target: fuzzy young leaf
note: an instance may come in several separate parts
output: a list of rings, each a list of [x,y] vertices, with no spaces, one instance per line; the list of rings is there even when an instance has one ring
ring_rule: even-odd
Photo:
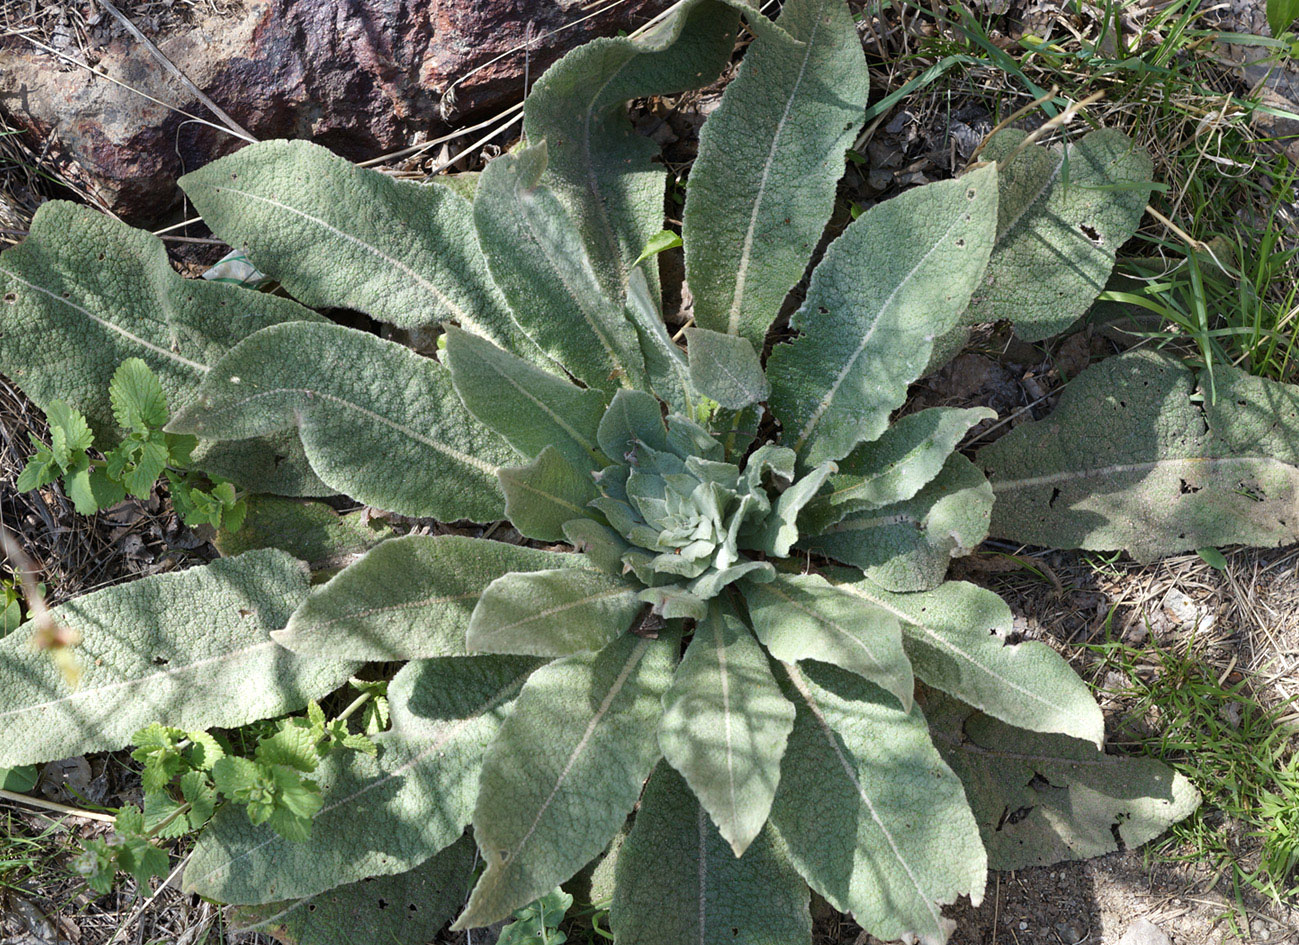
[[[335,325],[293,323],[265,329],[236,346],[205,379],[194,402],[175,416],[167,429],[221,439],[241,439],[296,425],[308,458],[321,479],[354,498],[401,514],[487,521],[499,518],[504,508],[495,482],[497,470],[516,456],[496,435],[473,420],[454,393],[449,372],[434,360],[364,332]]]
[[[630,834],[618,853],[610,924],[619,943],[688,942],[698,945],[797,945],[812,941],[807,887],[790,862],[787,852],[770,831],[759,834],[740,858],[733,854],[681,777],[664,762],[652,773]]]
[[[691,383],[698,392],[715,401],[723,408],[737,410],[765,400],[771,391],[757,353],[751,343],[744,338],[700,328],[687,328],[686,333],[688,345]]]
[[[806,666],[786,670],[798,714],[782,768],[781,782],[772,811],[772,823],[788,846],[794,863],[812,887],[838,909],[849,912],[871,934],[888,941],[910,937],[923,945],[942,945],[955,924],[940,913],[941,906],[967,894],[977,907],[985,887],[987,859],[961,783],[933,746],[919,706],[904,714],[886,693],[860,678],[827,665]]]
[[[918,377],[928,361],[934,337],[952,329],[977,285],[993,245],[993,220],[997,203],[996,168],[989,165],[957,179],[920,186],[875,206],[853,222],[831,246],[813,274],[805,303],[791,318],[791,325],[804,334],[791,343],[777,346],[768,361],[772,410],[782,423],[787,442],[808,466],[847,455],[858,443],[876,439],[886,430],[889,413],[903,403],[907,386]]]
[[[951,559],[968,553],[987,537],[994,492],[976,466],[960,454],[951,454],[941,472],[909,500],[847,516],[824,531],[799,543],[799,547],[816,551],[864,570],[872,579],[893,591],[918,591],[935,587],[944,579]]]
[[[638,586],[596,570],[565,569],[506,574],[496,579],[481,594],[468,625],[465,644],[471,652],[500,653],[554,657],[599,650],[626,633],[643,606],[638,597]]]
[[[755,635],[776,659],[791,663],[811,659],[827,662],[859,674],[893,695],[906,711],[912,707],[914,683],[912,671],[903,649],[900,622],[894,614],[850,594],[817,575],[781,575],[769,583],[747,585],[744,590]]]
[[[314,818],[310,839],[293,843],[267,828],[253,826],[240,810],[221,810],[199,842],[184,875],[184,888],[230,903],[257,903],[312,896],[341,884],[412,869],[459,838],[470,820],[484,752],[498,731],[503,716],[538,661],[511,657],[476,657],[414,661],[401,670],[391,683],[392,729],[375,736],[378,758],[355,752],[334,752],[323,759],[313,776],[321,788],[323,805]]]
[[[537,346],[587,387],[611,392],[624,387],[640,388],[645,385],[645,368],[637,334],[612,296],[605,294],[575,224],[551,189],[539,182],[548,161],[545,141],[538,145],[492,160],[483,172],[473,206],[479,239],[495,280],[510,301],[517,321]]]
[[[656,641],[625,634],[600,653],[566,657],[538,670],[525,686],[518,703],[486,755],[474,820],[474,836],[487,866],[455,928],[477,927],[495,922],[563,882],[601,852],[622,825],[659,753],[655,734],[662,711],[661,699],[671,680],[678,634],[669,632]]]
[[[1010,870],[1098,856],[1124,846],[1132,849],[1160,834],[1170,825],[1188,816],[1199,804],[1199,795],[1185,778],[1154,759],[1110,756],[1088,743],[1062,736],[1023,731],[981,714],[955,700],[935,693],[927,705],[934,743],[964,783],[994,869]]]
[[[574,520],[584,520],[597,515],[588,505],[599,495],[589,472],[578,470],[552,446],[547,446],[526,466],[504,467],[498,471],[499,482],[506,499],[505,515],[517,530],[526,537],[544,541],[563,541],[565,536],[565,524]]]
[[[384,542],[312,592],[290,618],[286,627],[272,634],[276,642],[294,652],[355,660],[380,661],[466,655],[465,632],[480,596],[493,581],[509,573],[586,566],[581,557],[454,535],[436,536],[411,535]]]
[[[160,718],[184,728],[231,727],[296,709],[346,682],[353,665],[335,660],[297,657],[275,645],[268,631],[283,626],[293,608],[307,596],[307,568],[282,552],[267,549],[181,572],[150,577],[88,594],[52,610],[56,622],[83,635],[75,654],[81,665],[81,685],[71,688],[54,661],[30,644],[37,629],[32,621],[0,642],[0,764],[8,765],[123,747],[141,726]]]
[[[539,355],[514,324],[507,303],[490,277],[474,233],[471,203],[447,187],[421,185],[357,166],[307,141],[264,141],[182,177],[179,183],[208,224],[224,241],[245,251],[254,264],[307,305],[356,309],[401,327],[413,328],[451,320],[521,354]]]
[[[700,135],[698,156],[691,173],[683,218],[687,276],[695,301],[695,319],[703,328],[743,337],[759,348],[787,293],[800,280],[832,212],[837,183],[844,171],[844,156],[860,125],[867,102],[868,73],[852,15],[843,0],[793,0],[784,4],[778,23],[788,34],[765,28],[763,19],[751,19],[757,36]]]
[[[794,718],[794,708],[781,692],[761,648],[738,616],[714,603],[705,621],[700,623],[664,699],[664,714],[658,736],[665,758],[683,777],[737,857],[743,855],[764,828],[779,778],[780,763]]]
[[[645,362],[647,376],[651,390],[670,407],[672,412],[687,416],[693,415],[699,398],[690,379],[686,357],[668,334],[662,318],[653,299],[644,273],[639,267],[629,273],[625,314],[635,327]]]
[[[993,534],[1027,543],[1101,550],[1124,549],[1143,561],[1169,553],[1225,544],[1282,545],[1299,540],[1299,516],[1293,513],[1299,498],[1299,388],[1249,376],[1225,364],[1215,367],[1217,400],[1212,403],[1207,376],[1198,377],[1176,358],[1141,349],[1113,357],[1084,371],[1063,392],[1056,410],[1045,420],[1023,424],[978,454],[998,500],[993,508]]]

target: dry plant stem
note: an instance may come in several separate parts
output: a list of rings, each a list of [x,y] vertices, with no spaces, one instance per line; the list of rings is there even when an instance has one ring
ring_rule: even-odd
[[[28,612],[32,615],[37,627],[33,645],[38,649],[50,649],[60,647],[74,646],[80,642],[80,634],[59,625],[46,605],[35,578],[37,565],[26,553],[7,528],[0,526],[0,545],[21,582]]]
[[[181,873],[190,860],[192,853],[185,856],[167,877],[162,881],[151,895],[132,911],[132,913],[125,922],[121,923],[111,939],[105,945],[112,945],[124,941],[124,937],[163,891],[168,888]]]
[[[79,809],[55,802],[33,797],[16,792],[0,789],[0,798],[17,803],[44,809],[71,816],[112,824],[116,820],[113,815]]]
[[[967,162],[967,169],[978,161],[979,156],[986,145],[997,133],[1042,104],[1056,97],[1058,93],[1058,86],[1053,85],[1049,91],[1018,109],[997,124],[984,138],[974,150]]]

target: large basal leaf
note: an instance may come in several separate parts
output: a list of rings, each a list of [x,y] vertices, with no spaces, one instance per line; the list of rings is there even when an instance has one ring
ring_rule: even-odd
[[[803,465],[811,466],[847,455],[858,443],[878,438],[887,427],[889,413],[903,403],[907,386],[918,377],[928,361],[934,337],[952,329],[978,283],[992,249],[997,199],[995,166],[989,165],[955,180],[924,185],[876,205],[852,223],[831,246],[813,274],[805,302],[790,322],[803,336],[775,348],[768,362],[772,410],[783,425],[784,443],[799,452]]]
[[[909,500],[847,516],[821,534],[800,542],[799,547],[818,552],[864,570],[870,578],[891,590],[900,592],[927,590],[937,586],[945,576],[951,559],[968,553],[987,537],[994,491],[978,468],[961,454],[951,454],[939,474]]]
[[[688,363],[683,352],[671,339],[653,297],[643,269],[637,267],[629,275],[625,311],[636,330],[645,362],[648,381],[653,392],[670,407],[670,412],[686,416],[694,416],[694,407],[699,398],[690,378]]]
[[[699,945],[797,945],[812,941],[807,886],[790,862],[786,851],[770,830],[759,835],[741,857],[736,857],[680,776],[662,761],[651,776],[630,834],[618,852],[610,924],[619,945],[659,945],[666,942]]]
[[[758,36],[749,47],[736,77],[727,85],[720,104],[701,130],[698,156],[691,171],[683,221],[687,278],[694,298],[694,317],[701,327],[747,338],[758,350],[786,295],[802,276],[832,212],[837,182],[844,172],[844,156],[862,120],[868,93],[868,74],[854,20],[844,0],[794,0],[784,5],[778,23],[788,36],[753,22]]]
[[[606,403],[600,390],[579,388],[568,380],[550,375],[483,339],[452,327],[447,330],[446,362],[456,390],[467,409],[481,422],[496,432],[529,460],[539,455],[548,446],[552,446],[576,468],[585,472],[600,468],[605,462],[596,445],[595,434]]]
[[[420,945],[433,939],[463,902],[471,884],[476,853],[471,837],[466,836],[411,871],[344,885],[310,897],[231,909],[229,919],[234,930],[267,934],[288,945],[337,945],[341,943],[372,942],[387,945]]]
[[[450,320],[523,356],[542,359],[514,322],[507,304],[490,277],[476,238],[471,203],[448,186],[423,186],[356,165],[306,141],[267,141],[254,144],[182,177],[179,183],[212,230],[308,306],[356,309],[397,326],[412,328]]]
[[[498,469],[518,458],[496,435],[470,417],[453,388],[449,372],[436,361],[364,332],[339,326],[299,322],[267,328],[237,345],[207,377],[192,404],[175,416],[168,429],[214,438],[240,439],[296,425],[308,458],[319,477],[334,488],[368,504],[406,515],[489,521],[501,518],[504,504],[495,479]]]
[[[830,477],[830,489],[817,496],[799,519],[805,534],[817,535],[850,514],[908,500],[939,474],[950,455],[969,430],[982,420],[996,418],[996,412],[986,408],[930,408],[906,416],[892,425],[877,439],[856,448],[838,464],[838,472]]]
[[[466,644],[470,651],[557,657],[601,649],[626,632],[644,606],[638,597],[639,586],[600,571],[569,569],[506,574],[496,579],[482,592],[468,625]]]
[[[296,709],[344,684],[356,665],[331,659],[303,658],[280,648],[268,634],[281,627],[308,592],[307,566],[280,551],[267,549],[180,572],[149,577],[88,594],[53,609],[53,620],[83,638],[73,651],[81,676],[72,686],[48,653],[32,647],[37,628],[32,620],[0,641],[0,764],[7,767],[124,747],[136,730],[158,721],[188,729],[237,726]]]
[[[142,358],[159,378],[171,410],[177,410],[192,400],[198,385],[218,359],[242,339],[266,326],[297,320],[321,321],[320,316],[292,301],[212,281],[183,279],[172,269],[162,240],[87,208],[55,200],[38,209],[26,240],[0,254],[0,367],[42,410],[59,398],[83,411],[101,445],[120,440],[108,396],[109,381],[120,364],[130,357]],[[232,478],[247,488],[291,494],[324,495],[327,491],[311,473],[293,437],[233,444],[203,444],[195,454],[206,470]]]
[[[1224,364],[1216,367],[1216,403],[1203,373],[1198,377],[1175,358],[1148,351],[1132,351],[1106,360],[1081,373],[1062,393],[1056,410],[1046,419],[1021,425],[978,454],[996,495],[992,521],[992,534],[1024,543],[1103,550],[1124,549],[1143,560],[1178,551],[1235,543],[1263,546],[1290,544],[1299,538],[1299,388],[1249,376]]]
[[[368,517],[362,511],[341,514],[326,504],[265,495],[250,495],[245,498],[246,514],[239,530],[218,529],[215,544],[222,555],[228,557],[261,548],[277,547],[308,563],[314,571],[336,570],[351,564],[368,550],[394,534],[392,527],[380,519]]]
[[[717,402],[723,409],[739,410],[767,399],[770,389],[757,352],[751,343],[744,338],[699,328],[686,328],[689,356],[689,369],[692,386],[705,396]]]
[[[297,497],[324,497],[334,495],[337,491],[322,482],[312,469],[296,431],[285,431],[248,439],[220,441],[201,440],[191,455],[191,465],[207,474],[228,479],[248,492]]]
[[[1104,727],[1101,711],[1084,683],[1062,657],[1044,643],[1030,640],[1010,645],[1007,640],[1013,630],[1013,616],[1008,606],[993,592],[965,582],[948,582],[929,592],[896,594],[861,576],[845,570],[830,575],[840,589],[898,617],[902,625],[903,644],[916,676],[928,685],[951,694],[1001,720],[1035,731],[1065,734],[1102,746]]]
[[[547,141],[550,161],[544,179],[573,216],[602,285],[609,296],[622,299],[632,264],[663,224],[665,171],[651,161],[659,147],[633,130],[623,105],[632,98],[673,93],[707,85],[723,71],[734,44],[738,16],[727,4],[713,0],[688,0],[641,38],[598,38],[570,52],[536,82],[525,104],[525,135],[530,142]],[[653,264],[646,271],[650,297],[657,308],[658,280]],[[761,16],[745,2],[729,3],[754,18]]]
[[[810,885],[838,910],[847,911],[870,933],[883,940],[905,939],[927,945],[943,945],[955,924],[941,914],[941,907],[966,894],[977,907],[985,887],[987,859],[961,783],[935,749],[919,706],[904,714],[886,693],[860,678],[826,665],[789,667],[790,694],[799,709],[782,768],[781,783],[771,815],[772,823],[788,845],[795,864]]]
[[[498,474],[500,486],[505,495],[505,516],[523,536],[542,541],[565,541],[565,525],[571,521],[599,516],[588,504],[599,496],[592,475],[584,470],[580,472],[552,446],[546,446],[533,462],[525,466],[503,467]]]
[[[294,612],[285,628],[272,634],[277,642],[295,652],[366,661],[391,661],[467,654],[465,635],[473,610],[484,590],[495,580],[511,572],[586,566],[581,556],[548,552],[499,542],[453,535],[435,536],[412,535],[384,542],[323,585],[314,588],[307,600]]]
[[[538,347],[588,387],[611,392],[624,387],[644,388],[645,366],[636,329],[623,313],[619,295],[609,296],[602,287],[573,220],[550,188],[539,182],[548,161],[545,141],[533,147],[497,157],[484,170],[473,208],[479,238],[493,277],[513,307],[516,320]]]
[[[515,709],[486,755],[474,820],[474,836],[487,866],[455,928],[462,929],[494,923],[566,880],[604,850],[636,802],[644,782],[660,753],[655,735],[662,711],[661,700],[670,682],[680,635],[671,631],[656,641],[627,634],[599,653],[558,659],[537,671],[526,685]]]
[[[755,635],[775,658],[789,663],[811,659],[836,665],[865,677],[892,695],[907,711],[912,707],[914,684],[913,672],[903,649],[899,619],[884,609],[864,601],[835,586],[819,575],[781,575],[764,584],[746,583],[744,590]]]
[[[780,763],[794,718],[794,708],[782,694],[762,649],[736,614],[714,604],[707,618],[699,624],[665,697],[659,740],[665,758],[684,778],[736,856],[744,854],[764,827],[779,779]]]
[[[321,786],[324,802],[305,841],[291,841],[265,826],[254,826],[237,804],[223,807],[201,838],[184,873],[184,889],[230,903],[266,903],[306,897],[371,876],[400,874],[416,867],[460,838],[471,817],[483,756],[537,660],[511,657],[438,658],[410,663],[396,675],[389,687],[392,727],[373,738],[379,749],[377,759],[360,752],[337,752],[326,757],[311,777]]]
[[[926,703],[935,745],[960,777],[979,825],[992,869],[1010,870],[1098,856],[1124,847],[1133,848],[1159,835],[1170,825],[1188,816],[1199,805],[1199,795],[1186,778],[1154,759],[1106,755],[1090,743],[1062,736],[1029,732],[1006,725],[937,692]]]
[[[1020,337],[1034,342],[1059,333],[1083,315],[1106,285],[1117,251],[1136,231],[1153,186],[1151,157],[1116,129],[1096,129],[1062,150],[1031,146],[1018,150],[1027,133],[1007,128],[990,139],[983,152],[983,159],[999,162],[999,194],[996,244],[983,279],[962,321],[966,324],[1009,319]]]

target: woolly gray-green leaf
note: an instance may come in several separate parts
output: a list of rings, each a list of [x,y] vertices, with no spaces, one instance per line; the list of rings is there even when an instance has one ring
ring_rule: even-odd
[[[680,772],[736,856],[744,854],[764,827],[779,779],[780,763],[794,718],[794,708],[782,694],[761,648],[738,616],[714,602],[706,619],[699,624],[664,699],[664,714],[658,735],[665,759]]]
[[[184,729],[232,727],[298,709],[310,699],[320,698],[345,682],[356,665],[332,659],[301,658],[277,646],[268,632],[283,626],[295,606],[307,596],[307,566],[279,550],[261,550],[181,572],[149,577],[91,593],[52,609],[53,620],[83,638],[72,651],[81,677],[72,685],[48,653],[32,646],[38,629],[32,620],[0,640],[0,765],[8,766],[124,747],[136,730],[160,719]]]
[[[384,542],[323,585],[318,586],[290,618],[286,627],[271,635],[279,644],[294,652],[366,661],[390,661],[468,654],[464,636],[475,606],[484,590],[495,580],[511,572],[586,566],[581,556],[543,551],[494,541],[453,535],[437,536],[410,535]]]
[[[208,375],[191,405],[176,415],[167,429],[223,439],[240,439],[296,425],[312,467],[327,484],[363,502],[406,515],[489,521],[501,518],[503,503],[495,478],[499,467],[518,458],[503,442],[466,412],[443,366],[400,345],[342,326],[297,322],[266,328],[237,345]]]
[[[646,367],[647,378],[654,393],[668,405],[674,414],[693,415],[698,396],[690,380],[688,363],[685,355],[668,334],[663,320],[650,296],[650,289],[643,271],[639,266],[629,274],[625,311],[637,332]]]
[[[808,467],[847,455],[858,443],[875,439],[886,430],[889,412],[902,404],[908,385],[918,377],[928,361],[934,338],[954,327],[978,283],[992,249],[997,195],[995,166],[989,165],[955,180],[922,185],[875,206],[855,220],[831,246],[812,276],[806,299],[790,324],[803,334],[791,343],[776,346],[767,363],[772,386],[771,409],[782,423],[786,439]]]
[[[909,500],[847,516],[818,535],[799,542],[799,547],[818,552],[862,569],[872,579],[893,591],[918,591],[932,589],[943,580],[951,559],[968,553],[987,536],[994,491],[978,468],[961,454],[951,454],[940,473]]]
[[[548,162],[545,141],[533,147],[502,155],[489,163],[482,176],[473,207],[476,227],[492,276],[512,305],[518,323],[538,347],[588,387],[612,392],[622,387],[644,387],[645,367],[636,330],[623,314],[621,305],[603,290],[573,220],[550,188],[538,182]]]
[[[769,830],[758,836],[740,859],[733,854],[681,777],[663,762],[652,773],[630,834],[618,852],[610,924],[617,942],[627,945],[652,945],[689,942],[695,945],[795,945],[812,942],[807,887],[790,862],[786,850]]]
[[[392,727],[372,738],[379,750],[376,758],[361,752],[331,752],[311,776],[320,786],[324,803],[305,842],[288,840],[265,825],[255,826],[238,804],[222,807],[197,845],[184,874],[184,889],[232,903],[263,903],[305,897],[371,876],[398,874],[414,868],[457,840],[470,820],[484,753],[537,660],[496,656],[421,660],[407,664],[394,678],[389,687]]]
[[[985,419],[994,419],[997,413],[987,408],[930,408],[904,417],[886,430],[879,439],[859,446],[838,464],[838,472],[830,478],[830,489],[807,508],[800,523],[807,534],[816,535],[850,514],[908,500],[940,473],[949,456],[970,428]]]
[[[162,240],[84,207],[61,201],[49,201],[37,211],[26,240],[0,254],[0,368],[43,410],[56,398],[82,410],[100,443],[119,440],[108,396],[108,383],[121,362],[134,356],[143,359],[160,380],[171,411],[185,407],[214,363],[239,341],[262,328],[293,320],[321,321],[320,316],[290,300],[210,281],[182,279],[171,267]],[[294,437],[279,437],[232,444],[202,443],[195,457],[203,457],[203,468],[228,477],[251,489],[306,495],[328,493],[311,472]]]
[[[744,589],[752,625],[757,636],[775,658],[790,663],[811,659],[833,664],[863,676],[893,695],[907,711],[913,702],[914,677],[902,645],[901,627],[897,617],[883,608],[867,602],[835,586],[819,575],[781,575],[763,584],[746,583]]]
[[[996,495],[992,523],[993,535],[1027,543],[1103,550],[1124,548],[1141,560],[1163,554],[1225,544],[1284,545],[1299,539],[1299,388],[1249,376],[1225,364],[1215,367],[1217,400],[1212,404],[1206,376],[1197,376],[1172,357],[1138,349],[1106,360],[1081,373],[1062,393],[1056,410],[1045,420],[1023,424],[978,454]]]
[[[338,569],[350,564],[371,548],[394,534],[392,527],[378,518],[367,518],[361,511],[341,515],[327,504],[263,495],[250,495],[245,498],[246,514],[239,530],[219,529],[214,542],[221,554],[228,557],[259,548],[277,547],[308,563],[313,570]]]
[[[601,852],[623,824],[659,754],[656,732],[662,712],[661,699],[670,682],[680,634],[668,631],[656,641],[626,634],[599,653],[558,659],[534,673],[484,761],[473,831],[487,867],[453,929],[476,927],[497,921],[563,882]]]
[[[754,346],[745,338],[700,328],[687,328],[686,333],[689,356],[689,369],[692,386],[699,392],[717,402],[723,408],[737,410],[765,400],[771,391]]]
[[[576,468],[585,472],[605,465],[596,445],[595,433],[605,406],[605,399],[599,390],[579,388],[567,380],[545,372],[477,336],[449,327],[447,331],[446,361],[457,393],[473,416],[495,431],[529,460],[539,455],[547,445],[552,445]]]
[[[345,942],[418,943],[432,940],[460,906],[472,880],[476,848],[467,835],[411,871],[343,885],[313,896],[261,905],[237,907],[230,914],[231,927],[240,931],[260,931],[290,945],[338,945]]]
[[[1097,129],[1062,150],[1031,146],[1018,150],[1027,133],[1006,128],[988,141],[982,158],[999,162],[999,193],[996,243],[983,280],[962,320],[964,324],[1010,319],[1018,336],[1032,342],[1057,334],[1083,315],[1104,287],[1114,264],[1115,253],[1136,231],[1151,192],[1152,163],[1148,155],[1116,129]]]
[[[965,582],[948,582],[929,592],[896,594],[861,576],[845,570],[830,576],[840,589],[897,616],[902,624],[903,645],[917,677],[928,685],[943,690],[990,715],[1023,728],[1072,736],[1102,746],[1104,727],[1101,711],[1085,684],[1061,656],[1041,641],[1007,642],[1013,628],[1013,615],[1003,600],[993,592]]]
[[[845,153],[861,124],[868,97],[868,73],[853,17],[843,0],[795,0],[784,4],[778,23],[789,35],[761,29],[717,107],[702,129],[683,215],[687,276],[695,302],[695,319],[703,328],[745,337],[758,349],[787,294],[802,276],[832,212],[837,182],[844,172]]]
[[[474,233],[471,203],[449,187],[420,185],[356,165],[306,141],[267,141],[254,144],[182,177],[179,182],[206,222],[224,241],[244,251],[256,267],[279,282],[306,305],[356,309],[401,327],[412,328],[450,320],[522,355],[541,358],[513,321],[508,305],[490,277]]]
[[[552,446],[546,446],[532,463],[524,466],[502,468],[497,475],[506,500],[505,515],[520,533],[530,538],[543,541],[565,541],[565,524],[575,519],[583,519],[597,515],[588,505],[598,494],[590,472],[580,472]]]
[[[557,657],[598,650],[626,632],[643,606],[637,597],[639,587],[597,570],[556,569],[507,574],[495,579],[483,592],[468,624],[466,645],[470,651]]]
[[[663,228],[665,171],[652,162],[658,145],[633,131],[623,104],[633,98],[674,93],[707,85],[723,71],[733,48],[738,17],[727,5],[744,10],[751,19],[762,16],[746,3],[686,0],[641,38],[599,38],[570,52],[537,80],[525,104],[524,134],[529,141],[547,141],[549,162],[544,180],[572,214],[602,285],[609,296],[621,299],[631,266],[651,237]],[[658,280],[653,261],[646,270],[651,299],[658,300]]]
[[[642,391],[624,391],[616,393],[600,421],[597,432],[599,445],[605,454],[616,462],[620,462],[638,444],[643,444],[661,452],[669,451],[667,432],[662,416],[660,405],[656,398]]]
[[[753,546],[776,557],[786,557],[799,535],[797,520],[804,507],[813,499],[836,468],[836,464],[830,460],[812,469],[782,492]]]
[[[830,666],[808,664],[801,668],[786,667],[797,712],[770,821],[788,845],[794,863],[809,884],[838,910],[849,911],[865,930],[885,941],[904,939],[926,945],[943,945],[955,924],[941,915],[941,906],[967,894],[977,907],[985,887],[987,858],[961,783],[934,748],[919,705],[904,714],[887,694],[866,681]]]
[[[1097,856],[1125,847],[1133,848],[1161,834],[1167,827],[1194,812],[1200,796],[1186,778],[1154,759],[1108,756],[1090,743],[1062,736],[1029,732],[1007,725],[935,692],[926,705],[935,744],[964,783],[993,869],[1011,870]]]

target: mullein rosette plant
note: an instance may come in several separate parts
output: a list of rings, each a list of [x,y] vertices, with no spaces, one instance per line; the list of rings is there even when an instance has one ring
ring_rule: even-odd
[[[321,798],[306,839],[282,837],[235,804],[216,810],[184,870],[185,888],[236,907],[235,921],[302,943],[427,940],[455,913],[455,929],[490,925],[576,877],[611,896],[610,923],[618,943],[791,943],[810,940],[809,887],[879,938],[941,944],[953,929],[944,905],[982,898],[988,871],[1091,856],[1150,839],[1198,803],[1190,784],[1156,761],[1106,754],[1100,709],[1066,662],[1041,642],[1013,642],[1011,611],[993,592],[945,577],[949,561],[988,535],[1152,554],[1221,542],[1294,540],[1295,461],[1279,431],[1295,421],[1294,391],[1219,369],[1213,404],[1192,370],[1157,352],[1123,353],[1078,377],[1049,421],[1022,424],[972,461],[956,448],[991,410],[935,407],[899,416],[909,385],[957,350],[972,324],[1007,318],[1030,341],[1068,328],[1105,286],[1117,249],[1135,230],[1151,186],[1149,160],[1119,133],[1101,129],[1052,149],[1005,130],[958,179],[922,185],[868,209],[820,248],[867,101],[868,71],[844,0],[787,0],[776,22],[741,1],[683,0],[641,37],[597,40],[567,55],[537,82],[525,106],[525,143],[475,173],[415,184],[356,167],[306,142],[257,143],[181,179],[206,223],[279,285],[279,295],[179,278],[155,238],[66,203],[46,204],[26,241],[0,255],[0,366],[41,406],[59,398],[107,429],[106,378],[128,356],[146,361],[177,410],[168,430],[197,437],[195,462],[252,493],[241,529],[218,537],[225,559],[95,592],[56,608],[54,618],[81,633],[81,684],[75,688],[17,631],[0,643],[0,766],[120,747],[153,722],[188,730],[230,727],[296,710],[341,686],[365,663],[404,663],[388,685],[389,727],[372,738],[376,752],[328,753],[311,774]],[[754,39],[700,136],[680,233],[694,314],[682,350],[663,323],[659,267],[642,252],[663,229],[665,174],[624,114],[627,100],[704,86],[729,63],[741,19]],[[499,526],[389,538],[310,500],[337,492],[393,514]],[[385,337],[332,322],[314,310],[356,309],[391,327]],[[436,352],[398,343],[441,327]],[[815,259],[786,324],[779,315]],[[1097,423],[1113,436],[1070,444]]]

